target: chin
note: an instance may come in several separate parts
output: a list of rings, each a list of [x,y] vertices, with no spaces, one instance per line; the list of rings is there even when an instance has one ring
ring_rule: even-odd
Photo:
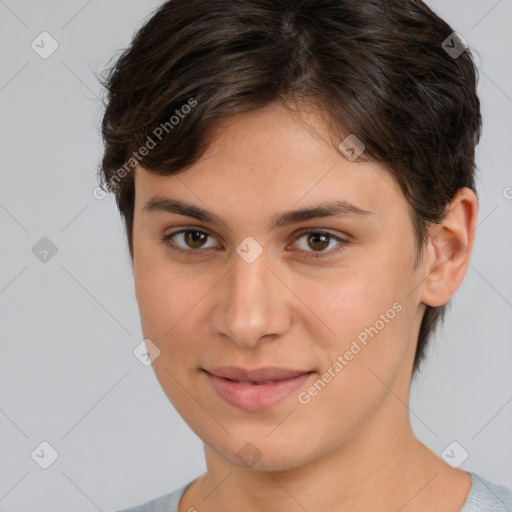
[[[220,443],[210,440],[205,440],[205,444],[224,460],[237,468],[258,471],[287,471],[307,463],[315,458],[315,454],[312,450],[312,445],[308,443],[307,439],[303,441],[288,435],[279,436],[274,433],[268,436],[268,430],[255,436],[237,435],[233,432],[234,437],[225,443]]]
[[[227,452],[223,451],[217,452],[222,458],[232,465],[240,469],[251,471],[268,471],[272,472],[281,471],[288,471],[301,465],[305,462],[299,458],[297,453],[286,453],[286,451],[267,450],[267,449],[260,450],[260,454],[256,454],[251,458],[243,450],[249,451],[246,444],[241,450]]]

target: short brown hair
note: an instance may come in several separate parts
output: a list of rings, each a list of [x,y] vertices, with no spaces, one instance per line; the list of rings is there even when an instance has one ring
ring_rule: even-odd
[[[291,104],[314,104],[337,144],[348,134],[354,134],[365,144],[365,157],[383,166],[396,179],[409,204],[420,255],[426,240],[428,223],[439,223],[456,191],[465,186],[475,191],[475,149],[481,130],[480,104],[476,89],[478,74],[469,47],[458,56],[449,55],[441,44],[455,31],[420,0],[170,0],[159,6],[134,36],[130,45],[100,79],[107,92],[102,128],[105,149],[99,172],[101,184],[113,191],[125,224],[130,253],[133,259],[132,231],[134,210],[134,175],[130,170],[137,164],[162,176],[181,173],[198,160],[207,148],[214,124],[230,115],[255,110],[277,100],[289,108]],[[425,345],[445,313],[445,306],[426,308],[419,334],[413,372],[424,357]],[[136,151],[155,139],[155,130],[161,136],[157,144],[143,155]]]

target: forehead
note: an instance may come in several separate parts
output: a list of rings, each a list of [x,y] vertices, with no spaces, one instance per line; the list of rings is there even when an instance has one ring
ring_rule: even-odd
[[[163,176],[139,167],[135,171],[136,191],[136,209],[140,210],[155,196],[176,198],[201,206],[210,205],[220,215],[230,215],[234,209],[249,216],[251,208],[258,217],[271,215],[278,210],[316,205],[322,202],[344,201],[356,205],[359,209],[383,213],[399,206],[406,207],[405,199],[394,179],[377,163],[369,161],[349,161],[329,140],[329,136],[318,117],[307,112],[301,113],[304,123],[280,104],[273,104],[259,110],[235,115],[217,124],[213,131],[208,148],[199,160],[185,170],[173,175]]]

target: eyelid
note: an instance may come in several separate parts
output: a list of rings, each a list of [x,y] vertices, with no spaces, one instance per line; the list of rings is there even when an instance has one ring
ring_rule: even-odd
[[[186,254],[190,254],[194,253],[199,254],[208,252],[214,248],[210,247],[203,249],[184,249],[178,246],[172,246],[170,243],[174,237],[180,234],[190,231],[194,231],[206,234],[207,235],[212,238],[218,238],[211,233],[210,233],[208,229],[202,227],[188,226],[184,226],[174,231],[164,233],[164,235],[159,239],[168,246],[172,251]]]
[[[294,242],[295,242],[304,235],[311,233],[323,235],[328,235],[331,239],[335,239],[338,243],[337,246],[327,251],[303,251],[310,255],[305,258],[313,257],[311,258],[319,258],[333,256],[338,253],[343,251],[347,245],[351,243],[348,237],[344,237],[334,234],[330,230],[319,228],[304,228],[294,235]]]
[[[326,234],[336,239],[341,240],[349,241],[347,234],[345,239],[341,235],[331,232],[333,231],[329,229],[319,228],[303,228],[296,232],[293,236],[295,240],[305,234],[309,233]]]
[[[308,254],[305,258],[313,257],[314,258],[328,257],[344,250],[345,246],[353,242],[347,237],[344,237],[334,234],[328,229],[316,228],[302,228],[293,235],[293,243],[306,234],[315,233],[313,234],[327,235],[338,242],[338,246],[327,251],[311,251],[299,250]],[[209,237],[216,238],[207,228],[192,226],[183,226],[176,230],[166,233],[161,237],[161,241],[163,242],[174,252],[191,255],[202,255],[216,249],[212,246],[205,249],[184,249],[178,246],[172,246],[169,242],[175,236],[188,231],[194,231],[208,235]]]

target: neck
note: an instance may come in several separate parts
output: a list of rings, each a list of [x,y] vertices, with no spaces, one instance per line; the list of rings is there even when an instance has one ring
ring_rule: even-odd
[[[460,510],[467,496],[471,483],[469,476],[463,471],[452,469],[415,438],[409,422],[408,409],[393,395],[390,399],[392,412],[400,415],[400,421],[395,415],[393,421],[385,422],[385,408],[349,439],[332,448],[328,453],[318,454],[309,462],[290,469],[277,471],[269,470],[261,471],[239,467],[228,463],[209,447],[205,446],[207,473],[196,482],[195,489],[184,502],[187,506],[183,511],[193,507],[202,512],[224,511],[251,512],[257,511],[274,512],[285,510],[321,510],[341,512],[376,511],[426,512],[434,509],[440,512]]]

